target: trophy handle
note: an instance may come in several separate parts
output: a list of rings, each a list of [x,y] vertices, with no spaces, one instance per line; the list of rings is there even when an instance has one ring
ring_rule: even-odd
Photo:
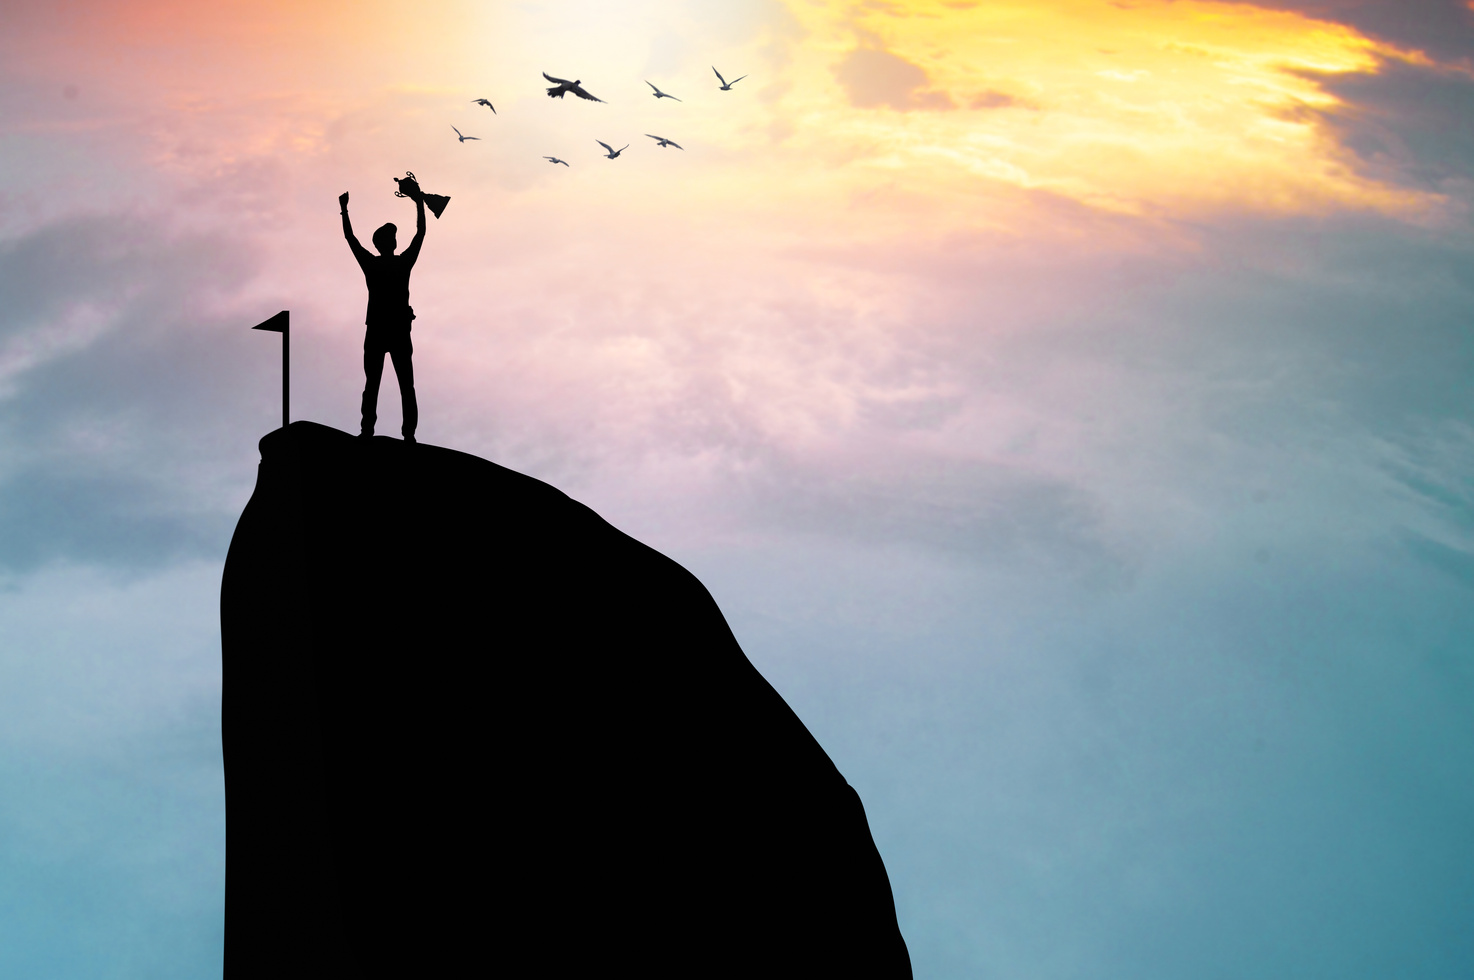
[[[395,192],[395,197],[406,197],[413,199],[422,192],[418,184],[414,174],[410,171],[406,171],[406,178],[393,178],[400,188]],[[409,189],[409,193],[405,193],[406,185]]]

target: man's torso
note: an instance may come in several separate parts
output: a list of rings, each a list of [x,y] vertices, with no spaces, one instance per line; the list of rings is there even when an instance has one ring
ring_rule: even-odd
[[[408,333],[412,316],[409,304],[409,279],[413,264],[402,255],[377,255],[361,261],[369,296],[365,323],[371,328],[379,327]]]

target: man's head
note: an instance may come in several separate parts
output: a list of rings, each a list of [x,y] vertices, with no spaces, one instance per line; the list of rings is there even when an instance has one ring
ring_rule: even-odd
[[[373,243],[381,255],[393,255],[397,244],[396,234],[398,228],[392,223],[386,223],[374,232],[372,238]]]

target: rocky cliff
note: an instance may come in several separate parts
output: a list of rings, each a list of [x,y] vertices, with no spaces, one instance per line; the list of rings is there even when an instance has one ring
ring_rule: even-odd
[[[262,439],[259,481],[231,542],[222,590],[227,838],[226,978],[446,977],[496,972],[535,975],[910,977],[887,877],[857,796],[798,718],[744,656],[711,596],[693,575],[546,484],[467,454],[297,422]]]

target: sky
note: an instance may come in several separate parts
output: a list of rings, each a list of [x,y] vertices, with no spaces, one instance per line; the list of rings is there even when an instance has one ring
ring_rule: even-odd
[[[358,234],[414,218],[390,180],[409,171],[452,202],[430,228],[412,284],[421,440],[477,454],[547,481],[695,572],[713,593],[747,654],[807,724],[864,800],[918,977],[1016,980],[1469,977],[1474,961],[1474,389],[1474,10],[1455,0],[870,0],[421,3],[60,1],[0,7],[0,976],[198,978],[218,975],[223,940],[224,802],[220,753],[218,591],[225,549],[255,479],[256,440],[279,424],[278,338],[247,329],[282,308],[293,312],[293,417],[356,430],[365,293],[336,216],[345,190]],[[606,103],[547,99],[541,72],[579,80]],[[398,431],[391,368],[380,401],[380,432]]]

